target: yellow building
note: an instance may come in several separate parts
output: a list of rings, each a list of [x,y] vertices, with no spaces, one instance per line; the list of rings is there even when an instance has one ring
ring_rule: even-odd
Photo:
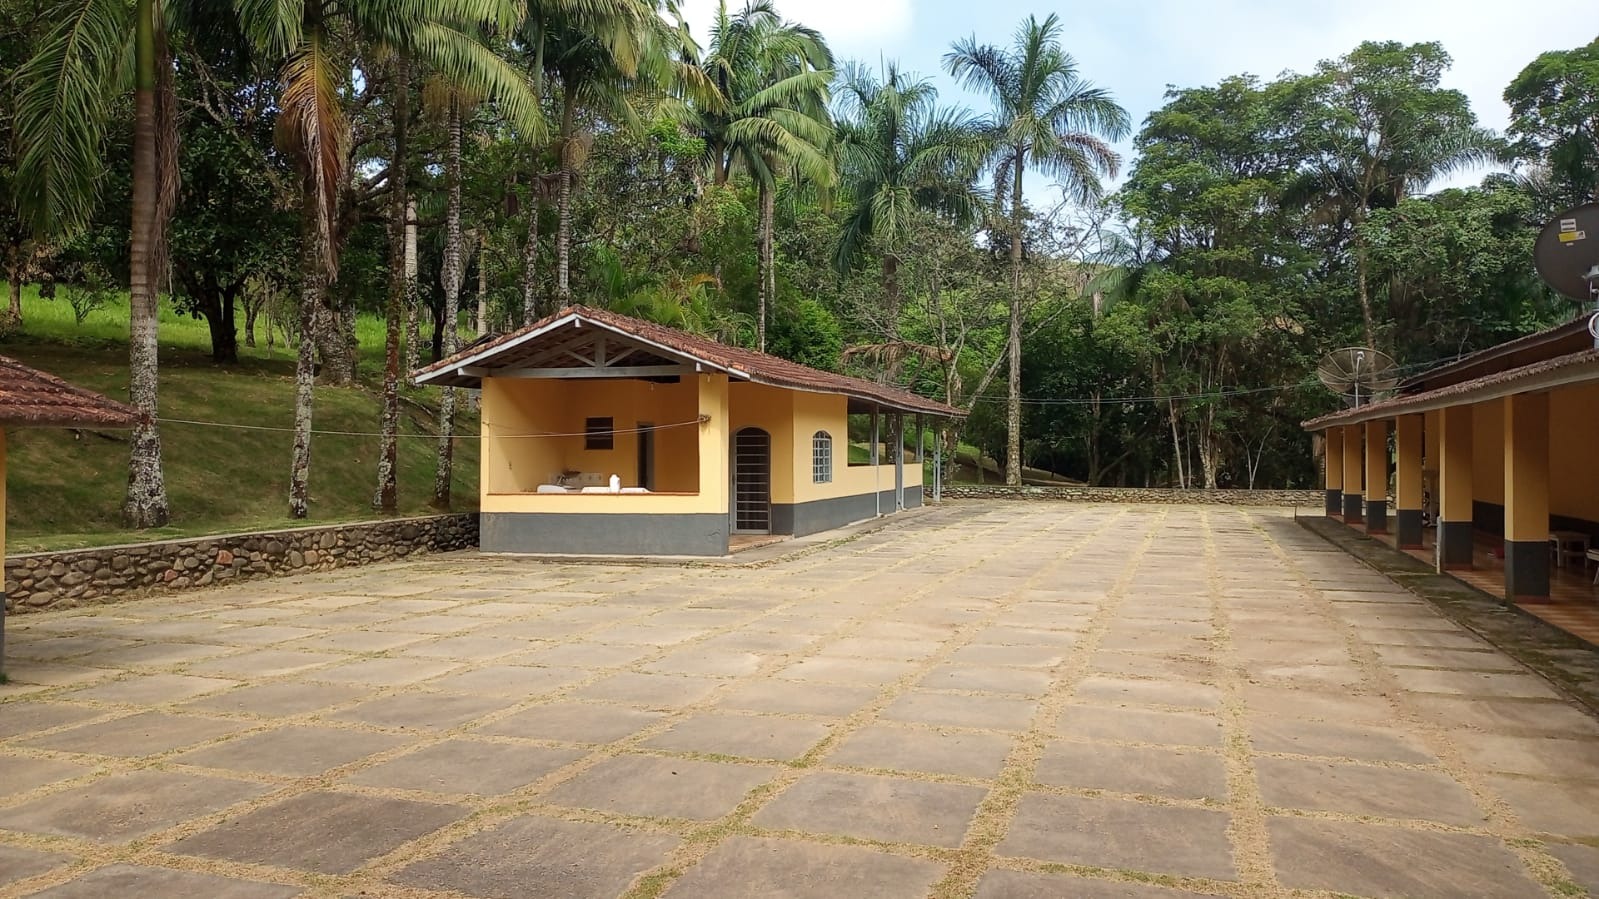
[[[576,306],[521,330],[480,342],[417,373],[418,383],[482,390],[481,547],[489,552],[724,556],[739,535],[805,535],[922,505],[921,439],[923,418],[960,416],[954,408],[893,387],[819,371],[769,355],[725,345],[663,326],[603,311]]]
[[[29,367],[7,357],[0,356],[0,490],[0,569],[3,569],[5,530],[5,506],[6,430],[36,427],[122,429],[132,427],[138,417],[133,409],[103,396],[74,386],[53,376]],[[0,595],[0,672],[4,672],[4,600]]]
[[[1482,572],[1502,567],[1503,593],[1509,601],[1549,599],[1553,566],[1571,574],[1561,581],[1585,587],[1589,550],[1599,545],[1599,335],[1599,315],[1586,317],[1467,356],[1408,379],[1392,398],[1310,420],[1303,427],[1325,438],[1326,513],[1376,534],[1388,534],[1391,507],[1394,543],[1407,550],[1432,545],[1439,570]],[[1423,523],[1435,524],[1433,541]]]

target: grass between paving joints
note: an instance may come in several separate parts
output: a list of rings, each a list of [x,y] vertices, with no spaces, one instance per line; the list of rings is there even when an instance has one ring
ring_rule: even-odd
[[[1389,696],[1398,716],[1411,728],[1420,733],[1449,776],[1465,787],[1487,818],[1482,830],[1497,838],[1519,858],[1533,879],[1557,896],[1583,896],[1587,891],[1573,881],[1571,873],[1561,861],[1548,851],[1540,840],[1527,837],[1515,814],[1506,803],[1498,799],[1466,762],[1464,755],[1444,727],[1416,713],[1406,699],[1407,694],[1373,650],[1358,637],[1352,625],[1343,623],[1349,649],[1359,665]],[[1328,607],[1329,603],[1294,560],[1264,529],[1260,528],[1274,552],[1298,573],[1307,595],[1315,598],[1329,622],[1339,621]],[[1433,597],[1390,575],[1391,579],[1427,600],[1446,617],[1454,618]],[[1307,519],[1300,519],[1310,530],[1325,537],[1330,536],[1318,527],[1310,526]],[[1402,553],[1392,551],[1412,563],[1421,564]],[[1375,570],[1387,574],[1380,566],[1372,565]],[[1355,556],[1366,562],[1362,554]],[[1330,541],[1342,545],[1338,539]]]
[[[1467,629],[1543,677],[1558,690],[1599,716],[1599,648],[1545,621],[1449,575],[1441,573],[1417,559],[1326,517],[1298,517],[1298,523],[1424,600],[1445,617]]]

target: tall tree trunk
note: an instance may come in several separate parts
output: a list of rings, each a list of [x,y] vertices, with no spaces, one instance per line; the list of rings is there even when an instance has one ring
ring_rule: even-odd
[[[159,240],[157,137],[157,13],[155,0],[138,0],[136,7],[135,72],[136,76],[130,264],[130,399],[139,416],[133,430],[124,518],[131,528],[163,527],[169,521],[169,506],[164,484],[160,435],[157,427],[158,405],[158,300],[157,289]]]
[[[444,295],[443,334],[442,355],[446,357],[455,354],[458,344],[458,326],[459,299],[464,273],[464,244],[461,231],[462,124],[459,100],[452,95],[449,106],[446,176],[448,195],[445,228],[445,245],[441,271]],[[448,510],[451,506],[456,395],[454,388],[445,387],[440,400],[439,417],[439,434],[434,491],[432,505],[439,510]]]
[[[406,325],[405,344],[406,361],[403,375],[406,385],[416,387],[413,373],[422,366],[423,346],[421,322],[422,310],[419,281],[418,226],[416,204],[413,197],[406,203],[403,253],[404,297],[404,312]]]
[[[22,319],[21,294],[22,290],[23,267],[19,264],[12,264],[9,278],[9,304],[8,317],[10,325],[14,327],[20,326]]]
[[[233,288],[218,288],[215,302],[203,311],[207,322],[212,348],[212,361],[219,364],[233,364],[238,362],[238,346],[236,320],[236,306]]]
[[[389,294],[386,309],[385,364],[382,392],[381,435],[377,470],[378,484],[373,504],[380,513],[392,514],[397,511],[397,451],[398,443],[402,313],[408,301],[407,240],[409,225],[408,163],[409,69],[406,52],[396,54],[392,117],[393,146],[390,167],[390,274]]]
[[[535,175],[530,189],[528,235],[523,251],[521,326],[526,326],[538,320],[539,316],[537,265],[538,261],[540,237],[540,215],[542,204],[542,186],[539,176]]]
[[[480,338],[484,333],[484,325],[488,323],[489,311],[489,235],[480,233],[477,238],[477,327],[474,329]]]
[[[320,375],[326,383],[337,386],[350,386],[356,379],[356,349],[352,339],[354,313],[346,301],[340,298],[325,283],[317,293],[322,307],[313,318],[317,326],[311,338],[316,345],[321,364]]]
[[[1012,290],[1009,320],[1008,355],[1007,436],[1006,483],[1010,486],[1020,486],[1022,478],[1021,409],[1021,376],[1023,307],[1022,296],[1023,218],[1023,179],[1025,159],[1024,151],[1017,147],[1013,163],[1012,216],[1012,229],[1010,253]]]
[[[556,254],[556,291],[557,307],[564,308],[570,304],[570,258],[572,238],[571,207],[574,176],[574,163],[575,157],[573,143],[577,99],[574,85],[568,85],[565,92],[562,115],[558,205],[559,215]]]
[[[775,261],[774,240],[775,218],[775,191],[773,187],[763,182],[759,190],[759,222],[758,229],[759,279],[757,325],[757,348],[764,353],[767,345],[767,320],[770,306],[775,298]]]
[[[304,268],[298,322],[299,335],[295,381],[294,430],[289,493],[289,510],[292,519],[308,518],[308,481],[310,464],[317,343],[315,337],[319,329],[318,317],[323,308],[326,274],[314,207],[318,200],[314,182],[307,178],[302,239]]]
[[[1376,345],[1374,314],[1369,289],[1368,254],[1365,242],[1361,235],[1360,229],[1365,216],[1356,214],[1354,225],[1354,243],[1357,273],[1357,292],[1362,314],[1365,342],[1365,346],[1375,349]]]

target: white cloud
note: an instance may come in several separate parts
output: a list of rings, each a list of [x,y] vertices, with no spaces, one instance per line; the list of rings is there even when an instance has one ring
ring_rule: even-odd
[[[776,7],[783,17],[819,30],[826,36],[835,53],[843,57],[854,55],[876,55],[876,50],[884,44],[893,42],[909,33],[913,19],[911,0],[785,0]],[[697,39],[704,43],[717,9],[717,0],[687,0],[682,7]],[[742,6],[742,0],[728,0],[730,14]]]

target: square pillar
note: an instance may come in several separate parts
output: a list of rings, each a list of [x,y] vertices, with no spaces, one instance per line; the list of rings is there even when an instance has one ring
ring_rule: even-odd
[[[1367,422],[1365,426],[1365,521],[1368,534],[1386,534],[1388,527],[1388,445],[1389,423],[1386,419]]]
[[[1363,428],[1359,423],[1342,427],[1344,467],[1343,506],[1344,520],[1346,524],[1360,524],[1363,520],[1363,448],[1362,444]]]
[[[1325,514],[1334,519],[1342,516],[1343,466],[1344,468],[1342,432],[1340,428],[1331,427],[1321,433],[1323,449],[1325,476]]]
[[[1440,518],[1437,529],[1438,563],[1441,570],[1465,570],[1473,567],[1473,452],[1472,409],[1468,404],[1440,409]]]
[[[1548,600],[1550,593],[1549,497],[1549,394],[1537,393],[1505,397],[1505,472],[1505,594],[1508,602],[1525,599]]]
[[[1421,549],[1423,544],[1423,506],[1424,502],[1423,459],[1424,416],[1419,414],[1398,416],[1395,425],[1396,463],[1395,533],[1398,546],[1402,549]]]

